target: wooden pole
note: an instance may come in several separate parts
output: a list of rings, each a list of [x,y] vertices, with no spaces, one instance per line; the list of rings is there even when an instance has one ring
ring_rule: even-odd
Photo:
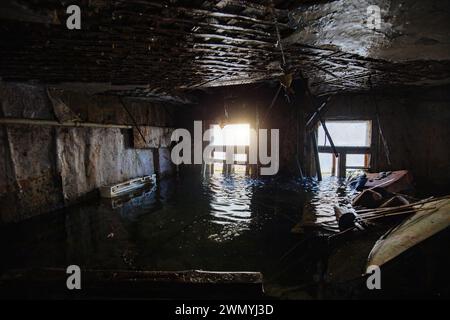
[[[317,143],[316,134],[315,132],[311,132],[310,137],[311,135],[312,146],[314,154],[315,165],[316,169],[317,177],[318,181],[322,181],[322,177],[320,163],[318,148]]]
[[[331,176],[336,176],[336,159],[337,159],[334,154],[331,154],[332,159],[332,163]]]
[[[340,178],[345,178],[346,176],[346,154],[344,153],[340,153],[339,156],[339,171],[338,173]]]

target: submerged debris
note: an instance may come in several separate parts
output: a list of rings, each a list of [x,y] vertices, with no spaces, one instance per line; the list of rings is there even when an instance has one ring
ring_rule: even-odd
[[[442,198],[423,201],[411,207],[416,213],[411,216],[396,227],[390,230],[378,240],[369,255],[367,266],[375,265],[380,266],[393,259],[405,251],[435,234],[447,228],[450,224],[450,195]]]
[[[339,228],[342,231],[349,229],[356,228],[362,230],[364,230],[359,221],[359,219],[356,213],[353,209],[345,211],[339,207],[338,206],[334,206],[335,215],[338,222]]]
[[[353,199],[352,204],[354,207],[363,206],[361,207],[372,208],[376,208],[380,206],[383,202],[384,198],[383,193],[382,195],[383,191],[381,188],[376,188],[378,189],[377,191],[373,189],[369,189],[365,190]],[[379,193],[378,190],[381,191]]]

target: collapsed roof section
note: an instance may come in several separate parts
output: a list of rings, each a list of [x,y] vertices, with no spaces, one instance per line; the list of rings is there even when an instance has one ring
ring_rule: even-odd
[[[136,0],[84,0],[72,2],[52,0],[40,1],[7,0],[3,2],[1,12],[0,76],[5,80],[22,81],[34,80],[55,85],[85,84],[91,87],[95,84],[97,92],[183,103],[190,103],[189,91],[200,88],[251,83],[267,80],[276,80],[287,69],[297,75],[302,74],[308,78],[313,92],[320,95],[341,91],[359,91],[382,86],[444,83],[450,81],[450,65],[448,31],[448,3],[433,1],[432,5],[416,0],[407,6],[400,1],[374,0],[370,4],[380,5],[383,21],[381,30],[372,30],[366,27],[368,1],[303,1],[300,6],[299,1],[185,0],[158,1]],[[66,7],[75,2],[82,10],[82,30],[67,30],[65,23],[67,18]],[[421,32],[415,24],[419,15],[424,15]]]

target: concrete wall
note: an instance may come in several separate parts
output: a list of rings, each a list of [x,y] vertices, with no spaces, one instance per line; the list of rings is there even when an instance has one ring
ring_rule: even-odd
[[[174,169],[170,161],[169,150],[162,148],[156,153],[160,161],[154,161],[154,149],[136,149],[132,147],[133,134],[131,129],[103,128],[77,128],[49,127],[29,125],[1,125],[0,130],[0,223],[17,221],[74,203],[94,193],[99,186],[154,173],[157,162],[162,176],[170,175]],[[44,87],[19,84],[1,84],[0,89],[0,99],[1,105],[0,116],[7,117],[56,120],[52,104]],[[82,121],[113,124],[132,124],[132,120],[128,116],[117,97],[83,95],[78,93],[65,91],[60,93],[61,99]],[[125,100],[126,105],[140,125],[165,126],[175,126],[175,106]]]
[[[373,132],[374,156],[372,160],[372,171],[407,169],[411,171],[415,178],[418,187],[433,193],[450,193],[450,91],[448,86],[430,88],[416,88],[360,94],[354,94],[338,95],[333,97],[325,117],[329,119],[361,119],[372,120]],[[391,165],[388,165],[382,144],[378,138],[378,134],[376,118],[376,105],[378,105],[381,127],[387,142],[390,153]]]

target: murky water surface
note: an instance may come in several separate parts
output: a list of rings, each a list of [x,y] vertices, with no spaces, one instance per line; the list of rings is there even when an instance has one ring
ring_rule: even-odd
[[[342,181],[330,178],[320,183],[292,180],[257,180],[238,175],[230,176],[217,174],[206,178],[190,176],[175,180],[163,180],[157,188],[145,192],[133,198],[116,200],[99,199],[2,228],[0,235],[1,265],[2,270],[32,267],[66,267],[71,264],[77,264],[85,268],[145,270],[179,270],[198,269],[216,271],[260,271],[264,274],[266,292],[269,296],[303,298],[316,298],[320,295],[319,284],[323,279],[329,255],[327,236],[338,231],[332,205],[349,206],[348,191]]]
[[[298,257],[299,246],[309,235],[290,232],[302,219],[303,207],[307,203],[307,219],[312,219],[333,231],[336,227],[332,205],[346,198],[341,182],[334,180],[318,185],[312,182],[255,180],[241,175],[227,176],[216,174],[207,178],[191,177],[180,180],[164,180],[158,187],[131,199],[115,200],[98,199],[5,228],[2,233],[3,269],[30,267],[65,267],[71,263],[91,268],[116,269],[177,270],[195,269],[233,271],[262,271],[267,283],[266,287],[283,288],[284,283],[291,285],[311,282],[317,272],[317,262],[320,257],[320,250],[311,254],[306,249]],[[313,214],[318,210],[320,214]]]

